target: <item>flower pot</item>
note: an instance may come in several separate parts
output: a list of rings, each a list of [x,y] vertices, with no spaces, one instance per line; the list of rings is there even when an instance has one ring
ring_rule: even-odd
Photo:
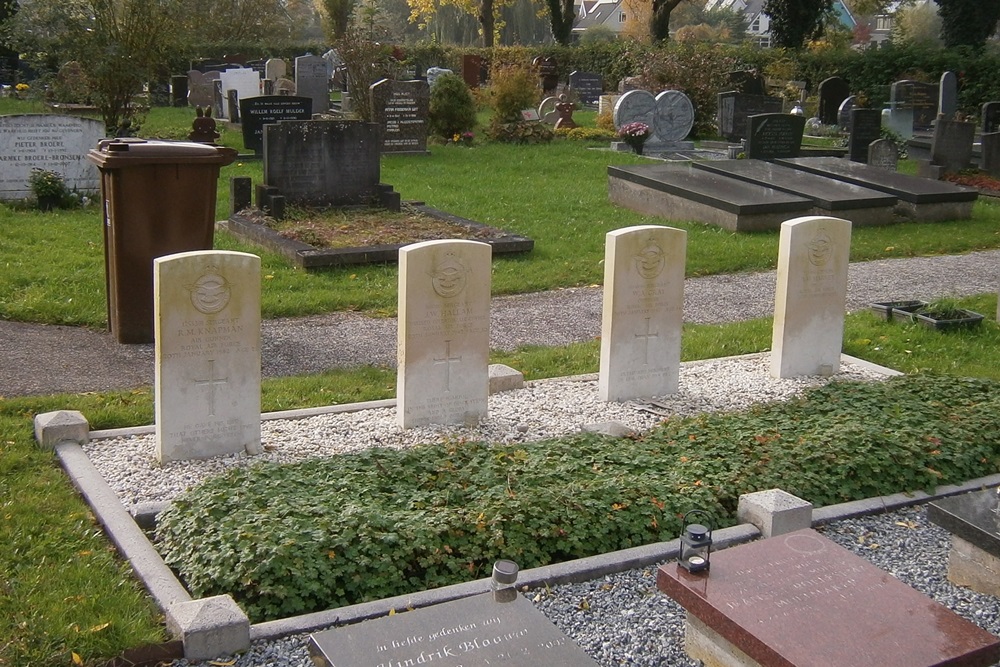
[[[884,320],[891,321],[895,310],[910,312],[918,308],[926,305],[926,302],[918,300],[901,300],[897,301],[873,302],[870,306],[875,315]],[[909,320],[908,315],[905,319]]]
[[[940,331],[944,331],[974,327],[980,325],[984,318],[984,315],[964,309],[955,309],[943,312],[937,312],[926,310],[913,312],[913,319],[926,327]]]

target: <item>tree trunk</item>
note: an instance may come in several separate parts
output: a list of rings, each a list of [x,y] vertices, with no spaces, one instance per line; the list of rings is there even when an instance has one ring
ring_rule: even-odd
[[[493,0],[482,0],[479,18],[482,28],[483,46],[491,49],[494,45],[494,30],[495,32],[494,4]]]
[[[652,15],[650,21],[650,35],[654,42],[659,42],[669,40],[669,35],[670,15],[673,10],[683,0],[653,0],[652,9]]]

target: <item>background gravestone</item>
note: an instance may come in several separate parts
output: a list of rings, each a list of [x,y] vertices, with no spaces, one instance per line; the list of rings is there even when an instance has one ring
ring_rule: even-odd
[[[287,64],[282,58],[270,58],[265,63],[264,74],[266,79],[274,81],[287,75]]]
[[[899,151],[893,141],[886,139],[878,139],[870,143],[868,150],[868,165],[887,171],[895,172],[898,168]]]
[[[187,73],[188,81],[188,104],[193,107],[212,107],[215,82],[221,74],[218,72],[206,73],[193,69]]]
[[[29,180],[33,167],[59,173],[69,188],[94,193],[101,186],[97,167],[84,159],[89,150],[94,148],[106,134],[103,122],[87,118],[50,114],[0,115],[0,200],[24,199],[32,196]]]
[[[748,118],[753,115],[769,113],[781,113],[783,106],[782,98],[757,95],[749,95],[733,92],[723,92],[718,95],[718,123],[720,134],[729,141],[736,142],[746,139],[749,131]]]
[[[240,101],[240,115],[242,122],[242,131],[244,146],[247,150],[252,150],[256,153],[263,152],[263,129],[265,125],[276,123],[282,120],[310,120],[312,116],[312,99],[307,97],[289,96],[275,96],[260,96]]]
[[[289,204],[346,206],[355,205],[369,205],[380,197],[380,166],[379,133],[377,124],[358,121],[326,120],[284,121],[264,127],[264,183],[277,188]]]
[[[851,130],[849,138],[849,160],[865,163],[868,159],[868,149],[870,144],[881,137],[881,128],[882,114],[880,109],[852,109],[851,114]]]
[[[423,80],[399,81],[383,79],[370,86],[369,91],[375,123],[379,125],[381,136],[381,152],[388,153],[427,154],[428,117],[429,111],[429,84]]]
[[[188,78],[184,75],[172,75],[170,81],[171,105],[175,107],[184,107],[188,105]]]
[[[1000,132],[990,132],[981,134],[981,169],[986,172],[995,177],[1000,176]]]
[[[620,96],[616,102],[613,113],[614,126],[618,129],[627,124],[635,122],[641,122],[653,129],[653,118],[656,107],[655,97],[647,91],[641,90],[631,90]]]
[[[939,83],[939,93],[938,114],[945,114],[945,119],[952,120],[958,108],[958,77],[954,72],[946,71],[941,76]]]
[[[994,101],[983,103],[981,110],[982,121],[981,130],[982,133],[988,133],[1000,131],[1000,102]]]
[[[249,68],[239,68],[235,69],[228,69],[220,74],[223,94],[228,101],[229,90],[235,90],[237,94],[237,101],[259,96],[261,92],[260,77],[259,73]],[[228,109],[225,118],[235,121]],[[235,110],[238,115],[238,105]]]
[[[850,94],[850,87],[846,80],[837,76],[824,79],[818,86],[818,94],[819,100],[818,115],[822,123],[830,125],[837,124],[839,107]]]
[[[468,87],[474,90],[480,86],[480,73],[482,66],[482,58],[474,54],[464,54],[462,61],[462,77]]]
[[[555,58],[550,56],[540,56],[533,59],[532,64],[535,68],[539,79],[539,84],[545,94],[549,94],[556,89],[559,83],[558,72],[558,64]]]
[[[578,71],[570,72],[569,79],[569,86],[571,90],[576,93],[579,98],[581,103],[588,106],[596,106],[603,92],[603,81],[600,75],[595,73]]]
[[[781,158],[793,158],[799,155],[806,119],[801,116],[795,116],[788,114],[775,113],[754,115],[749,118],[750,129],[747,137],[746,154],[749,159],[771,160]]]
[[[656,105],[653,120],[653,129],[656,142],[671,145],[684,140],[690,133],[694,123],[694,108],[689,98],[682,92],[674,90],[660,92],[655,99]],[[650,147],[655,150],[655,145]]]
[[[852,126],[851,110],[857,108],[857,97],[851,94],[842,102],[838,110],[837,120],[837,124],[843,131],[851,132]]]
[[[327,75],[327,61],[320,56],[309,54],[295,58],[295,95],[302,97],[312,97],[312,109],[314,114],[326,113],[330,108],[330,92],[329,79]]]
[[[938,119],[934,132],[931,147],[931,164],[941,166],[947,174],[960,171],[968,167],[972,157],[975,128],[974,123],[942,119]]]
[[[931,129],[936,118],[939,100],[938,85],[910,80],[904,80],[893,83],[890,89],[890,103],[892,110],[901,109],[911,109],[913,113],[912,131],[927,131]]]

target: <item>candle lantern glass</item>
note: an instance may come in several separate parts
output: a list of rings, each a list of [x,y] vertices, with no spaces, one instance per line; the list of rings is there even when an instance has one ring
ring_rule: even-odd
[[[708,517],[707,513],[701,510],[692,510],[684,516],[685,529],[680,538],[680,551],[678,561],[679,566],[692,573],[707,572],[710,567],[710,557],[712,545],[712,529],[710,523],[708,526],[698,523],[688,523],[688,518],[696,513]]]

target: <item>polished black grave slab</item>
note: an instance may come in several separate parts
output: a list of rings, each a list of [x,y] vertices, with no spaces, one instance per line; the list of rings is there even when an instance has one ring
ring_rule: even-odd
[[[994,488],[948,497],[931,502],[928,506],[928,519],[953,534],[994,556],[1000,557],[1000,496]]]
[[[446,667],[475,667],[501,664],[512,667],[597,667],[597,663],[585,653],[526,599],[511,590],[497,594],[509,592],[512,598],[509,602],[496,602],[493,593],[486,593],[317,633],[310,637],[309,652],[314,662],[321,667],[390,667],[430,664]]]
[[[868,209],[890,209],[896,205],[896,197],[882,192],[822,176],[812,174],[789,167],[760,160],[725,160],[693,163],[695,168],[742,180],[762,186],[769,187],[811,200],[818,208],[828,212]]]
[[[879,169],[865,164],[829,157],[801,158],[776,159],[777,164],[876,190],[893,195],[903,201],[920,204],[975,201],[979,195],[976,190],[946,182],[928,179]]]

